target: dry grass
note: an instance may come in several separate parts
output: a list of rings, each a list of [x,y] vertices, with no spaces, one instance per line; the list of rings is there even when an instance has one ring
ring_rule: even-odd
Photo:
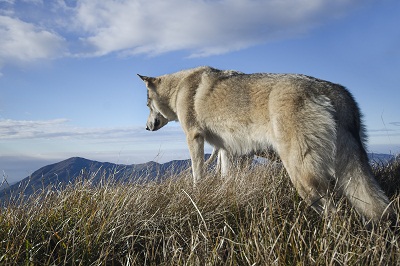
[[[301,200],[293,188],[285,171],[279,166],[268,165],[240,171],[224,181],[211,173],[194,189],[189,176],[174,176],[160,183],[118,184],[107,181],[97,185],[83,179],[58,191],[46,189],[26,199],[15,197],[14,202],[0,210],[0,265],[199,265],[400,265],[399,236],[385,224],[366,231],[355,211],[342,202],[339,215],[328,218],[320,217]],[[395,209],[399,214],[400,198],[393,184],[399,188],[400,172],[399,161],[386,166],[382,165],[375,168],[380,181],[392,197]]]

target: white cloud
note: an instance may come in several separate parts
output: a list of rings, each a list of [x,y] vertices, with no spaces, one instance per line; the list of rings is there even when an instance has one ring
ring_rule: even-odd
[[[328,1],[322,0],[266,0],[262,1],[250,0],[220,0],[216,1],[196,0],[172,0],[168,1],[160,0],[146,1],[142,0],[130,1],[80,1],[76,9],[76,24],[89,35],[81,39],[93,48],[93,55],[103,55],[114,52],[121,52],[127,54],[156,54],[179,50],[189,50],[193,56],[203,56],[224,53],[281,38],[296,36],[308,31],[319,24],[348,11],[350,7],[363,2],[355,0]]]
[[[28,157],[44,159],[60,159],[75,156],[79,156],[93,159],[114,161],[120,159],[119,162],[123,160],[127,162],[145,162],[150,160],[165,161],[180,158],[188,158],[188,153],[185,135],[180,127],[175,124],[170,125],[156,132],[151,132],[147,131],[142,127],[109,127],[99,128],[79,127],[71,125],[68,119],[60,119],[36,121],[0,119],[0,144],[1,148],[0,167],[7,164],[4,160],[5,156],[10,156],[14,158],[21,157]]]
[[[58,119],[42,121],[13,120],[8,119],[0,120],[0,139],[17,139],[40,138],[46,138],[46,137],[59,135],[60,137],[66,133],[62,127],[65,127],[64,124],[69,121],[66,119]]]
[[[53,1],[31,0],[16,1],[10,0],[2,0],[8,7],[0,11],[0,67],[9,64],[22,64],[42,59],[49,59],[67,56],[99,56],[115,53],[122,55],[146,54],[153,55],[185,49],[191,57],[221,54],[280,39],[295,37],[305,33],[335,17],[351,12],[354,7],[366,4],[371,1],[349,0],[326,1],[322,0],[155,0],[105,0],[101,1],[87,0],[61,0]]]
[[[64,39],[57,34],[21,20],[17,18],[13,18],[8,16],[0,15],[0,66],[7,64],[17,64],[31,62],[40,59],[46,59],[59,57],[63,56],[63,45]]]
[[[393,125],[394,126],[400,126],[400,122],[390,122],[389,124]]]
[[[132,128],[83,128],[70,125],[68,119],[58,119],[38,121],[16,120],[5,119],[0,121],[0,139],[40,139],[69,138],[95,138],[111,136],[116,137],[132,132]]]
[[[43,0],[22,0],[23,2],[30,3],[38,5],[43,4]]]
[[[89,141],[102,143],[107,142],[138,142],[142,141],[150,136],[149,132],[142,127],[106,127],[102,128],[88,127],[79,127],[70,124],[68,119],[61,118],[63,119],[43,120],[37,120],[33,121],[25,120],[0,119],[0,140],[22,140],[27,139],[31,140],[40,139],[76,139],[74,140],[84,139]],[[183,133],[180,127],[172,126],[168,126],[158,132],[150,134],[153,139],[176,139],[177,136],[184,139]]]
[[[1,2],[8,4],[14,4],[15,0],[0,0],[0,3],[3,3]]]

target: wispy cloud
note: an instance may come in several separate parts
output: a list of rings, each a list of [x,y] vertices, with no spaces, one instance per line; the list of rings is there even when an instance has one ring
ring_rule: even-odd
[[[29,62],[33,60],[69,55],[76,56],[100,56],[112,53],[123,55],[144,54],[157,54],[180,50],[186,50],[190,56],[206,56],[230,52],[274,40],[294,37],[308,32],[322,23],[349,12],[356,6],[364,5],[370,1],[352,0],[331,1],[319,0],[265,0],[261,1],[251,0],[220,0],[216,1],[200,0],[155,0],[151,1],[135,0],[115,1],[111,0],[97,1],[84,0],[78,1],[49,1],[33,0],[23,1],[1,0],[5,7],[0,12],[0,66],[7,64]]]
[[[370,137],[400,137],[400,130],[399,130],[395,128],[378,128],[376,129],[372,129],[368,130]],[[388,123],[396,126],[396,122],[392,123]],[[400,126],[400,122],[398,125]]]
[[[3,15],[0,14],[0,69],[3,65],[10,64],[21,64],[41,59],[48,59],[62,56],[64,49],[64,38],[55,33],[50,30],[44,29],[31,23],[25,22],[17,18]]]
[[[192,56],[205,56],[229,52],[276,39],[297,36],[310,30],[321,23],[346,12],[355,5],[362,3],[362,1],[347,0],[337,1],[312,0],[260,1],[237,0],[201,1],[173,0],[169,1],[157,0],[153,1],[81,1],[76,8],[76,20],[89,35],[83,40],[94,48],[94,55],[102,55],[114,52],[122,52],[126,54],[136,54],[140,53],[155,54],[178,50],[189,50]]]
[[[113,137],[113,138],[120,137],[131,134],[138,129],[132,128],[91,128],[77,127],[69,124],[69,119],[59,119],[38,121],[18,120],[13,120],[7,119],[5,120],[0,120],[0,139],[27,139],[70,138],[92,138],[90,139]]]
[[[0,140],[15,140],[28,139],[32,140],[39,139],[85,139],[91,142],[97,142],[101,143],[106,142],[117,142],[130,141],[134,142],[142,141],[149,138],[149,133],[144,128],[132,127],[96,127],[80,127],[71,125],[69,119],[58,119],[37,121],[4,119],[0,121]],[[183,136],[182,130],[178,127],[167,127],[160,131],[152,134],[153,140],[161,139],[165,140],[170,139],[175,139]]]
[[[60,137],[64,137],[73,132],[70,128],[68,131],[68,128],[65,124],[69,121],[66,119],[58,119],[42,121],[15,120],[4,119],[0,121],[0,139],[34,139],[39,138]]]
[[[387,123],[391,126],[383,128],[378,128],[367,130],[374,135],[378,135],[380,134],[385,135],[396,136],[400,136],[400,130],[397,128],[396,127],[400,126],[400,122],[394,121],[396,122],[391,122]]]
[[[14,0],[0,0],[0,4],[3,3],[12,4],[16,1]]]
[[[146,131],[143,127],[87,127],[75,126],[67,119],[59,119],[35,121],[0,119],[0,144],[1,148],[0,163],[0,170],[8,169],[7,174],[14,175],[10,171],[8,162],[12,159],[18,161],[22,158],[28,157],[32,159],[49,160],[57,161],[70,157],[77,156],[104,161],[110,161],[122,163],[141,163],[152,160],[163,162],[174,159],[188,158],[188,152],[184,134],[182,130],[176,123],[155,132]],[[27,176],[26,174],[19,177]]]

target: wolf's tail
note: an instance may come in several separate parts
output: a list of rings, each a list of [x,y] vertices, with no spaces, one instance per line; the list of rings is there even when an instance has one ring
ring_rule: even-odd
[[[381,220],[394,219],[394,212],[392,208],[389,204],[389,200],[376,181],[369,164],[367,154],[364,148],[363,141],[363,129],[360,124],[360,130],[351,132],[342,127],[338,127],[337,138],[337,149],[335,170],[337,179],[337,187],[348,199],[354,207],[363,217],[367,221],[377,222]]]

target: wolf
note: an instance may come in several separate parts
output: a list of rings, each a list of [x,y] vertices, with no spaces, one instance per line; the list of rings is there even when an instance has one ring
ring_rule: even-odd
[[[230,70],[221,70],[205,66],[156,77],[137,75],[144,81],[147,88],[147,102],[150,112],[145,128],[150,131],[157,131],[171,121],[179,121],[186,136],[190,154],[194,185],[204,176],[204,145],[206,141],[218,150],[222,173],[226,175],[232,166],[234,158],[266,150],[272,148],[278,155],[287,171],[292,183],[301,197],[320,214],[337,212],[332,199],[333,194],[346,197],[363,219],[375,222],[392,217],[394,212],[387,197],[376,181],[369,164],[365,146],[366,136],[359,108],[352,95],[344,86],[302,74],[286,74],[264,73],[247,74]]]

